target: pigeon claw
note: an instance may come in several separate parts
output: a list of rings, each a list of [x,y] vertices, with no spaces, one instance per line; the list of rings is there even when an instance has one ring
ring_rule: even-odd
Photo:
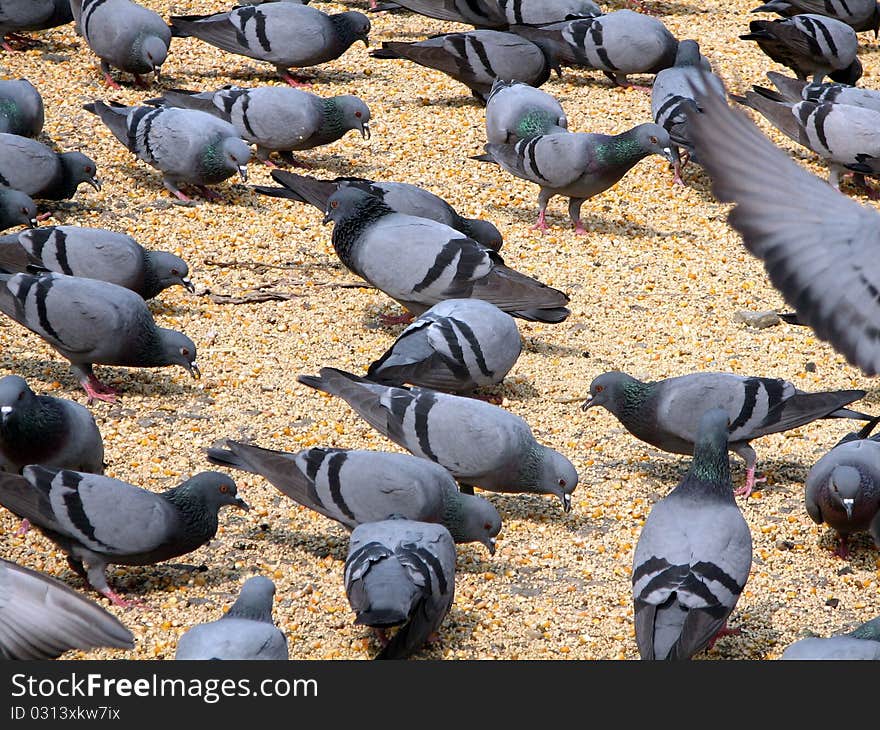
[[[92,374],[86,381],[81,383],[88,397],[88,404],[92,404],[94,400],[99,400],[111,403],[115,403],[119,393],[113,388],[102,383]]]

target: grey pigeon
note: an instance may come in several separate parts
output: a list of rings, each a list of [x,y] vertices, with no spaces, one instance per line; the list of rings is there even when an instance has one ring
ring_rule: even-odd
[[[75,276],[110,282],[134,291],[146,299],[151,299],[170,286],[181,285],[191,292],[195,289],[188,277],[189,272],[187,264],[177,256],[168,252],[146,250],[128,235],[109,230],[74,226],[47,226],[0,238],[0,271],[12,274],[42,269]]]
[[[563,21],[570,17],[601,15],[600,6],[589,0],[503,0],[399,0],[396,4],[422,15],[442,20],[464,23],[487,29],[505,30],[513,24],[529,24],[538,25]]]
[[[363,178],[342,177],[331,180],[322,180],[285,171],[272,170],[271,177],[284,187],[254,186],[255,190],[262,194],[290,199],[310,204],[326,214],[330,196],[342,185],[349,185],[366,191],[380,199],[395,212],[430,219],[451,227],[486,247],[496,251],[500,250],[503,240],[500,232],[491,222],[462,217],[446,201],[422,188],[408,183],[371,181]]]
[[[594,133],[573,133],[540,135],[511,144],[487,143],[484,148],[487,154],[473,159],[495,162],[510,174],[539,185],[539,215],[534,229],[546,231],[548,226],[545,220],[547,204],[555,195],[569,197],[569,215],[576,234],[584,236],[587,232],[580,219],[580,211],[584,202],[610,188],[641,160],[651,154],[662,154],[678,171],[679,158],[667,131],[657,124],[648,123],[639,125],[617,135]]]
[[[166,60],[171,41],[171,30],[162,17],[154,11],[130,0],[70,0],[77,26],[90,48],[100,59],[100,67],[106,83],[112,88],[120,89],[109,72],[114,68],[133,74],[138,85],[143,85],[142,75],[153,73],[158,78],[161,67]]]
[[[553,69],[561,78],[562,72],[549,44],[539,40],[534,42],[511,33],[492,30],[476,30],[435,36],[416,42],[385,41],[380,48],[370,53],[372,57],[387,59],[407,59],[419,65],[438,70],[467,86],[475,98],[485,103],[496,79],[519,80],[537,88],[548,80]]]
[[[496,537],[501,528],[501,519],[495,507],[483,498],[461,492],[449,472],[441,466],[408,454],[329,448],[311,448],[294,454],[271,450],[228,440],[229,450],[208,449],[208,459],[213,463],[259,474],[294,501],[341,524],[350,530],[363,523],[383,520],[395,514],[409,519],[444,524],[457,543],[481,542],[494,554]]]
[[[31,82],[23,78],[18,79],[0,80],[0,133],[8,133],[28,137],[37,137],[43,129],[44,121],[44,107],[41,95]]]
[[[335,221],[332,238],[333,246],[342,263],[350,270],[403,305],[411,314],[420,315],[435,304],[446,299],[474,297],[488,301],[515,316],[530,320],[556,323],[564,320],[571,313],[565,306],[570,299],[564,293],[507,267],[499,255],[452,228],[432,220],[396,213],[380,199],[355,187],[343,186],[330,196],[325,221]],[[405,241],[406,257],[400,254]]]
[[[437,631],[451,607],[454,598],[456,554],[454,543],[447,529],[441,525],[397,518],[360,525],[351,533],[349,551],[345,562],[344,583],[349,602],[356,615],[355,624],[369,626],[377,633],[384,646],[375,659],[405,659],[420,650]],[[386,632],[394,627],[399,627],[389,640]]]
[[[44,30],[67,24],[73,20],[70,4],[70,0],[4,0],[0,9],[0,46],[6,51],[13,51],[8,41],[11,36],[25,45],[32,45],[31,41],[17,34],[21,32]]]
[[[799,640],[788,646],[780,657],[781,660],[880,660],[880,618],[874,618],[862,624],[850,632],[825,638],[817,637],[810,637]]]
[[[726,410],[713,408],[702,414],[698,423],[692,461],[689,471],[669,494],[654,504],[644,524],[634,551],[632,579],[636,641],[642,660],[687,660],[712,644],[717,636],[732,632],[725,627],[727,619],[734,609],[748,578],[752,559],[752,541],[749,528],[734,500],[729,471],[728,444],[728,415]]]
[[[784,17],[791,17],[804,14],[815,14],[832,18],[845,23],[858,32],[872,30],[876,39],[880,22],[880,7],[875,0],[772,0],[750,11],[751,13],[763,12],[775,13]]]
[[[99,474],[104,472],[104,450],[102,438],[96,422],[87,408],[73,401],[34,393],[23,378],[15,375],[8,375],[0,379],[0,470],[18,474],[29,464],[34,464]]]
[[[767,76],[778,90],[782,99],[793,104],[801,101],[826,102],[861,107],[880,112],[880,91],[872,89],[859,88],[845,84],[830,82],[818,84],[796,79],[772,71],[767,72]]]
[[[461,484],[495,492],[549,494],[559,497],[565,511],[571,509],[571,495],[578,483],[578,474],[569,460],[558,452],[537,442],[528,424],[520,417],[501,408],[476,399],[442,393],[428,389],[385,386],[334,368],[324,367],[318,376],[299,376],[300,383],[343,399],[376,430],[415,455],[436,462],[448,469]]]
[[[364,139],[370,139],[370,110],[363,100],[356,96],[346,95],[324,98],[299,89],[267,86],[253,89],[225,87],[215,92],[198,93],[185,90],[170,90],[160,99],[148,101],[175,107],[196,109],[213,114],[232,124],[243,139],[256,145],[256,157],[270,166],[269,155],[278,151],[283,160],[295,165],[291,151],[311,149],[337,141],[351,130],[358,130]]]
[[[790,382],[780,379],[742,376],[724,372],[701,372],[654,381],[643,382],[623,372],[611,371],[596,377],[590,385],[590,395],[583,405],[583,410],[602,405],[636,438],[669,453],[691,454],[699,434],[699,417],[703,410],[710,408],[724,408],[730,421],[729,449],[745,460],[747,471],[746,485],[737,494],[750,494],[754,486],[757,455],[748,442],[761,436],[787,431],[824,418],[849,418],[869,421],[872,417],[843,407],[867,394],[862,390],[846,390],[810,393],[799,390]]]
[[[0,185],[0,231],[16,226],[23,225],[33,227],[37,225],[37,208],[32,198],[21,191]]]
[[[101,184],[96,175],[96,165],[90,158],[78,151],[60,153],[38,141],[12,134],[0,133],[0,185],[7,186],[25,193],[35,199],[59,200],[72,198],[81,183],[87,183],[97,190],[101,190]]]
[[[815,82],[821,82],[827,74],[834,81],[851,84],[855,84],[862,74],[862,65],[857,57],[858,41],[855,31],[843,22],[815,14],[806,14],[770,21],[756,20],[749,23],[750,33],[738,36],[741,40],[755,40],[763,52],[773,60],[793,70],[800,80],[812,75]]]
[[[32,465],[25,467],[22,475],[0,473],[0,503],[16,515],[26,519],[67,554],[69,566],[95,590],[117,605],[128,606],[108,585],[106,575],[107,565],[150,565],[192,552],[214,538],[218,528],[218,512],[223,505],[231,505],[247,511],[249,506],[237,496],[236,485],[228,476],[215,472],[203,472],[164,492],[155,493],[109,477]]]
[[[144,301],[139,295],[121,286],[96,280],[53,273],[0,275],[0,311],[38,335],[70,362],[72,369],[89,398],[113,402],[117,393],[97,380],[92,369],[93,363],[131,367],[160,367],[176,364],[184,368],[194,377],[199,377],[194,343],[185,335],[177,331],[158,327]]]
[[[184,184],[195,186],[208,199],[218,199],[218,195],[205,186],[221,182],[236,174],[247,181],[247,164],[251,156],[250,147],[241,138],[233,125],[208,113],[196,110],[146,106],[128,107],[114,103],[108,104],[98,101],[84,106],[86,110],[97,115],[121,143],[141,160],[163,173],[163,186],[179,199],[186,202],[190,199],[177,187]]]
[[[123,649],[134,649],[134,636],[117,618],[95,603],[72,590],[60,581],[7,560],[0,559],[0,659],[13,660],[41,660],[54,659],[72,648],[84,651],[103,647]]]
[[[479,387],[500,383],[513,366],[521,353],[522,341],[514,319],[493,304],[479,299],[446,299],[427,310],[403,331],[391,347],[369,367],[367,377],[377,382],[399,385],[404,383],[449,392],[467,392]]]
[[[171,16],[172,35],[180,37],[193,36],[226,51],[273,64],[286,83],[296,86],[302,84],[288,71],[291,67],[300,68],[318,65],[338,58],[358,40],[367,45],[371,22],[364,14],[352,11],[329,15],[309,6],[290,2],[278,2],[246,6],[210,15]]]
[[[486,127],[487,141],[491,143],[508,144],[539,135],[557,133],[567,131],[568,119],[559,101],[550,94],[520,81],[508,81],[496,80],[491,89],[487,99],[486,112]]]
[[[179,639],[175,655],[175,660],[289,660],[287,639],[275,625],[272,616],[273,602],[276,589],[272,580],[262,576],[255,576],[248,579],[243,585],[239,596],[226,613],[216,621],[195,625],[185,632]]]

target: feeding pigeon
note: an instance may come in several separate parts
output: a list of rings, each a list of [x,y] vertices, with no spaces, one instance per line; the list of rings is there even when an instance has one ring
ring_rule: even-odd
[[[34,44],[32,40],[19,35],[19,32],[51,29],[68,23],[73,20],[70,4],[70,0],[4,0],[0,12],[0,46],[6,51],[14,51],[8,41],[13,38],[27,46]]]
[[[396,4],[421,15],[437,19],[468,24],[485,29],[505,30],[513,24],[531,24],[538,25],[562,21],[570,17],[601,15],[600,6],[589,0],[507,0],[401,0]]]
[[[208,449],[208,458],[212,463],[259,474],[296,502],[340,523],[350,530],[363,523],[383,520],[394,514],[413,520],[444,524],[457,543],[481,542],[494,554],[496,537],[501,528],[501,518],[493,505],[483,498],[461,492],[449,472],[441,466],[408,454],[328,448],[311,448],[294,454],[270,450],[227,439],[229,450]]]
[[[23,78],[18,79],[0,80],[0,133],[8,133],[32,138],[38,136],[43,129],[44,121],[44,105],[41,95],[31,82]]]
[[[508,144],[539,135],[557,133],[567,131],[568,119],[559,101],[551,95],[520,81],[508,81],[496,80],[491,88],[486,104],[486,127],[487,141],[491,143]]]
[[[256,145],[256,158],[273,167],[269,159],[271,152],[279,152],[282,159],[291,164],[298,164],[290,153],[299,150],[311,149],[337,141],[351,130],[358,130],[364,139],[370,139],[370,109],[358,96],[346,95],[324,98],[299,89],[267,86],[253,89],[225,87],[215,92],[198,93],[185,90],[170,90],[159,99],[146,102],[176,107],[195,109],[213,114],[232,124],[243,139]]]
[[[801,101],[826,102],[862,107],[880,112],[880,91],[869,89],[859,88],[841,83],[827,82],[819,84],[809,83],[803,80],[794,79],[772,71],[767,72],[767,76],[778,90],[782,99],[793,104]]]
[[[21,225],[33,227],[38,225],[36,205],[31,197],[21,191],[0,185],[0,231],[13,227]]]
[[[511,33],[489,30],[476,30],[435,36],[416,42],[385,41],[380,48],[370,53],[374,58],[395,59],[403,58],[425,67],[435,69],[466,85],[474,97],[485,103],[496,79],[519,80],[537,88],[549,79],[552,69],[561,77],[562,72],[549,44],[541,40],[534,42]]]
[[[580,211],[584,202],[610,188],[643,158],[651,154],[661,154],[671,163],[678,174],[680,162],[667,131],[657,124],[645,123],[616,135],[593,133],[549,134],[522,140],[513,144],[499,144],[487,143],[484,148],[487,154],[471,158],[496,163],[509,173],[540,186],[538,220],[533,230],[547,231],[548,226],[545,220],[547,204],[555,195],[562,195],[569,198],[568,212],[576,234],[584,236],[587,232],[580,218]]]
[[[749,23],[750,33],[738,36],[741,40],[755,40],[763,52],[773,60],[793,70],[799,79],[805,79],[811,74],[815,83],[821,82],[826,75],[835,81],[854,85],[863,73],[862,65],[857,57],[858,41],[855,31],[843,22],[816,14],[805,14],[771,21],[756,20]]]
[[[712,408],[701,415],[696,432],[692,463],[688,472],[669,494],[654,504],[644,524],[634,551],[632,579],[636,641],[643,660],[676,660],[689,659],[712,644],[717,636],[732,632],[725,627],[727,619],[735,607],[748,578],[752,559],[752,541],[749,527],[734,500],[729,471],[728,444],[728,412],[724,409]]]
[[[501,234],[491,222],[462,217],[442,198],[414,185],[396,182],[379,182],[355,177],[341,177],[330,180],[321,180],[284,171],[272,170],[271,177],[284,187],[254,186],[255,190],[261,194],[295,200],[310,204],[326,214],[330,196],[342,185],[349,185],[366,191],[379,198],[395,212],[433,220],[451,227],[490,249],[499,251],[503,242]]]
[[[248,579],[243,585],[239,596],[227,612],[216,621],[195,625],[185,632],[179,639],[175,655],[175,660],[289,660],[287,639],[275,625],[272,616],[273,602],[276,589],[272,580],[262,576],[255,576]]]
[[[349,602],[356,615],[355,624],[372,627],[384,646],[375,659],[405,659],[419,650],[435,634],[451,607],[454,596],[456,555],[454,543],[447,529],[441,525],[397,518],[358,525],[351,534],[349,551],[345,562],[344,583]],[[387,638],[387,630],[399,627],[391,638]]]
[[[865,622],[850,632],[825,638],[817,637],[810,637],[799,640],[788,646],[780,657],[781,660],[880,660],[880,617]]]
[[[704,408],[724,408],[730,421],[729,449],[745,460],[747,471],[746,486],[735,493],[748,496],[754,487],[757,455],[748,442],[761,436],[787,431],[824,418],[849,418],[868,421],[873,417],[843,407],[867,394],[862,390],[846,390],[810,393],[799,390],[790,382],[780,379],[742,376],[720,372],[700,372],[655,381],[643,382],[623,372],[611,371],[596,377],[591,383],[590,394],[581,409],[603,406],[635,437],[669,453],[692,454],[698,435],[699,416]]]
[[[101,190],[101,184],[96,175],[96,165],[90,158],[78,151],[59,153],[39,141],[8,133],[0,133],[0,185],[7,186],[25,193],[35,199],[59,200],[72,198],[81,183],[87,183],[97,190]]]
[[[246,181],[248,176],[246,166],[251,156],[251,149],[240,136],[233,125],[210,114],[196,110],[146,106],[128,107],[112,102],[108,104],[99,101],[83,106],[86,110],[99,116],[115,137],[141,160],[162,172],[164,187],[185,203],[189,198],[180,191],[178,186],[185,184],[195,186],[206,198],[215,199],[221,197],[205,186],[218,183],[236,174]]]
[[[549,494],[559,497],[565,511],[571,509],[571,495],[578,483],[578,474],[569,460],[558,452],[537,442],[528,424],[520,417],[501,408],[476,399],[446,394],[427,389],[385,386],[334,368],[324,367],[318,376],[299,376],[298,381],[307,386],[342,398],[370,425],[391,440],[416,455],[444,466],[462,484],[495,492]]]
[[[529,320],[555,323],[563,321],[571,312],[564,306],[570,300],[564,293],[507,267],[500,255],[447,226],[432,220],[396,213],[380,199],[355,187],[343,186],[330,196],[324,222],[335,221],[332,240],[335,251],[346,267],[400,303],[412,314],[419,315],[441,300],[472,297],[486,300],[515,316]]]
[[[427,310],[403,331],[388,351],[370,365],[367,375],[369,379],[385,384],[408,384],[450,392],[466,392],[478,387],[500,383],[513,366],[521,353],[522,341],[514,319],[493,304],[479,299],[446,299]]]
[[[67,554],[69,566],[95,590],[117,605],[128,606],[108,585],[105,572],[108,565],[150,565],[192,552],[212,539],[218,530],[218,512],[223,505],[231,505],[247,511],[249,506],[237,495],[235,483],[227,476],[216,472],[203,472],[164,492],[156,493],[104,476],[30,465],[19,475],[0,473],[0,503],[16,515],[26,519]]]
[[[194,344],[186,335],[174,330],[157,327],[145,302],[139,295],[121,286],[96,280],[53,273],[0,275],[0,311],[41,337],[60,354],[67,359],[89,398],[114,402],[116,391],[100,382],[93,373],[92,364],[100,364],[133,367],[160,367],[176,364],[184,368],[194,377],[200,377]]]
[[[103,647],[123,649],[134,649],[134,638],[131,632],[114,616],[94,602],[78,594],[60,581],[7,560],[0,559],[0,659],[12,660],[43,660],[56,658],[66,651],[76,649],[84,651]]]
[[[815,14],[832,18],[843,22],[850,26],[857,32],[873,30],[876,38],[880,24],[880,7],[875,0],[772,0],[750,11],[751,13],[763,12],[775,13],[784,17],[791,17],[804,14]]]
[[[279,2],[239,7],[229,11],[208,15],[171,16],[172,35],[179,37],[194,36],[223,50],[273,64],[285,82],[295,86],[302,84],[289,71],[290,67],[300,68],[318,65],[338,58],[358,40],[367,45],[371,22],[364,14],[352,11],[329,15],[309,6],[290,2]]]

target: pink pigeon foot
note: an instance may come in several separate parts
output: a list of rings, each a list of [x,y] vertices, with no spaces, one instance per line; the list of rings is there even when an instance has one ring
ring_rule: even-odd
[[[43,221],[48,219],[52,217],[53,213],[49,212],[45,212],[37,215],[35,220],[42,221]]]
[[[673,179],[673,183],[681,186],[686,188],[686,185],[681,176],[681,170],[683,167],[683,165],[673,165],[674,176]]]
[[[111,403],[116,402],[118,395],[118,391],[100,382],[94,375],[90,375],[86,381],[81,383],[88,397],[88,404],[91,404],[96,399]]]
[[[734,493],[737,496],[743,496],[748,497],[753,490],[756,483],[762,483],[766,482],[766,477],[755,478],[755,467],[751,467],[747,469],[746,478],[746,482],[744,486],[735,490]]]
[[[587,235],[588,231],[584,228],[581,220],[577,220],[575,225],[574,230],[575,235]]]
[[[207,187],[202,185],[195,186],[203,196],[210,201],[217,202],[225,202],[224,197]]]
[[[6,51],[11,53],[15,51],[15,50],[5,39],[1,42],[0,43],[0,47],[1,47]]]
[[[298,79],[288,71],[284,71],[286,72],[281,73],[281,78],[287,83],[291,86],[298,88],[308,88],[312,86],[312,84],[302,80]]]
[[[115,605],[125,608],[131,608],[145,605],[143,601],[137,600],[125,600],[109,588],[100,591],[98,591]]]
[[[28,519],[22,519],[19,528],[15,534],[16,537],[20,537],[25,535],[30,529],[31,525]]]
[[[538,219],[535,225],[530,228],[530,230],[540,230],[542,233],[546,232],[549,228],[545,221],[545,211],[542,209],[539,213]]]
[[[262,160],[261,160],[266,166],[272,169],[279,169],[279,165],[278,165],[271,160],[267,158]]]
[[[712,649],[717,640],[726,636],[733,635],[737,635],[741,634],[741,628],[735,628],[733,629],[729,628],[725,622],[721,629],[715,634],[708,644],[707,649]]]
[[[111,88],[115,90],[120,90],[121,86],[116,82],[108,72],[103,72],[103,78],[106,85]]]
[[[405,311],[399,315],[380,315],[379,319],[382,324],[386,326],[390,326],[410,323],[415,316],[410,312]]]

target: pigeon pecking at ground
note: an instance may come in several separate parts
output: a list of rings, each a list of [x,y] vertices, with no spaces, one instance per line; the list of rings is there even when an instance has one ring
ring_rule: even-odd
[[[21,225],[34,227],[38,225],[36,204],[30,196],[18,190],[0,185],[0,231]]]
[[[5,0],[0,8],[0,48],[8,52],[14,51],[8,40],[13,39],[21,43],[23,47],[29,47],[36,44],[31,39],[18,35],[22,31],[26,32],[54,28],[69,23],[74,19],[72,14],[70,0]]]
[[[0,184],[23,192],[35,199],[59,200],[72,198],[81,183],[87,183],[97,190],[101,190],[101,184],[96,175],[96,164],[82,152],[74,151],[60,153],[38,141],[12,134],[0,133]]]
[[[539,135],[558,133],[567,131],[568,119],[559,101],[550,94],[520,81],[504,81],[499,79],[495,81],[488,95],[485,115],[486,121],[486,134],[488,143],[509,144]]]
[[[781,660],[880,660],[880,617],[865,622],[850,632],[825,638],[817,637],[810,637],[799,640],[788,646],[780,657]]]
[[[0,133],[7,133],[34,138],[38,136],[43,129],[44,121],[44,105],[41,95],[34,85],[25,78],[18,79],[0,80]]]
[[[763,12],[775,13],[784,17],[792,17],[805,14],[815,14],[829,17],[843,22],[852,27],[856,32],[873,31],[876,39],[880,25],[880,5],[874,0],[772,0],[750,11],[754,13]]]

